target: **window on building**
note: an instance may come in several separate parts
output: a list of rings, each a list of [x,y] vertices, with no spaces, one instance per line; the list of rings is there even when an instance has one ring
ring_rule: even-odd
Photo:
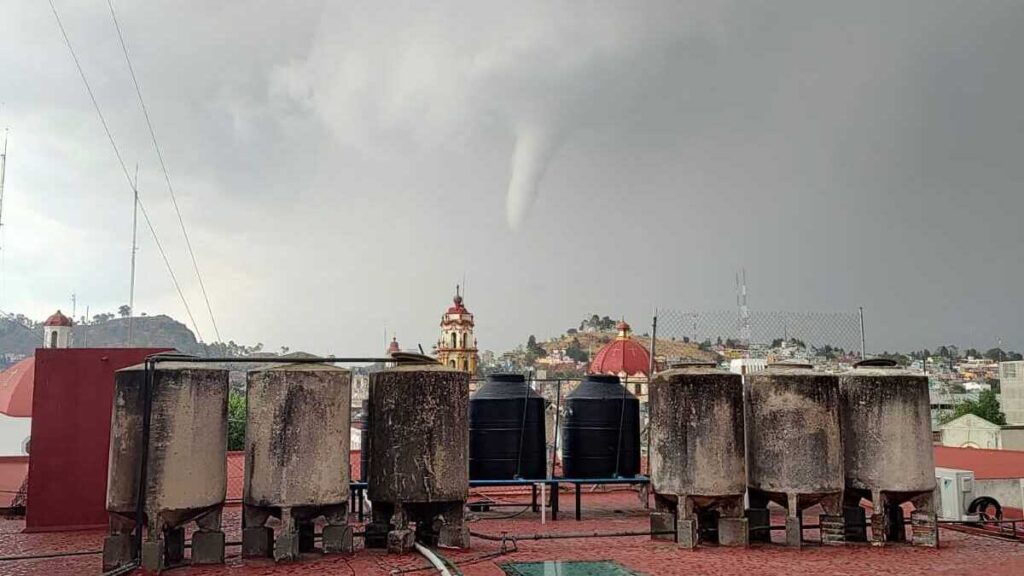
[[[451,347],[453,348],[457,348],[456,341],[457,343],[457,335],[453,332],[450,339],[451,341]]]
[[[57,348],[57,341],[58,335],[56,330],[50,332],[50,343],[49,347],[52,348]]]

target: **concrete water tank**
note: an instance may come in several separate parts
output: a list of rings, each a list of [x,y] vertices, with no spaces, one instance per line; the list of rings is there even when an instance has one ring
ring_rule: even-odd
[[[674,539],[683,547],[692,548],[698,543],[699,535],[716,535],[721,545],[743,546],[747,543],[747,523],[744,517],[743,500],[746,488],[744,432],[743,383],[740,375],[717,369],[714,363],[681,364],[656,375],[649,385],[651,484],[655,497],[656,511],[651,514],[652,532],[675,530],[675,536],[655,536],[664,539]]]
[[[226,470],[228,371],[208,365],[174,361],[158,363],[152,373],[151,392],[152,399],[144,503],[147,536],[141,552],[144,567],[153,572],[184,562],[185,524],[195,520],[198,528],[192,535],[192,564],[221,563],[224,558],[224,535],[221,529],[221,513],[226,493]],[[110,516],[111,533],[104,544],[104,566],[112,568],[127,563],[132,556],[130,531],[134,527],[142,446],[146,372],[143,364],[116,371],[110,438],[106,505]]]
[[[469,374],[438,365],[431,357],[399,358],[399,365],[370,375],[370,468],[368,494],[372,504],[372,522],[366,527],[366,546],[385,547],[394,552],[408,552],[416,538],[430,545],[466,548],[469,544],[469,533],[464,524],[463,511],[469,488],[468,449]],[[410,521],[416,522],[416,534],[407,528]]]
[[[350,476],[351,372],[338,367],[320,364],[296,364],[248,372],[245,456],[243,557],[272,557],[278,561],[296,560],[301,552],[313,552],[315,521],[323,517],[322,544],[325,554],[352,550],[352,530],[347,524]],[[271,516],[281,519],[276,538],[271,527],[265,525]]]
[[[905,539],[904,519],[901,504],[911,501],[914,505],[912,542],[917,545],[935,546],[937,542],[933,495],[935,483],[928,384],[927,376],[911,374],[890,360],[873,359],[860,362],[851,370],[839,375],[846,489],[844,512],[851,528],[846,532],[851,539],[864,540],[867,534],[860,526],[865,523],[866,515],[860,504],[862,498],[871,501],[873,512],[870,519],[872,541],[877,544]]]
[[[787,508],[786,543],[792,546],[801,546],[801,511],[818,503],[826,511],[821,520],[823,542],[838,543],[844,541],[841,511],[844,479],[838,384],[836,376],[816,371],[806,364],[771,364],[763,371],[745,376],[745,416],[748,482],[752,539],[761,539],[769,533],[763,529],[768,523],[767,504],[769,500]]]

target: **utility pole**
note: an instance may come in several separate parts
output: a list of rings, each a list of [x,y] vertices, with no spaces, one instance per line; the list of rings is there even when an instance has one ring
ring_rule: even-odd
[[[131,254],[129,307],[128,322],[127,346],[132,348],[133,340],[134,293],[135,286],[136,264],[137,240],[138,191],[138,164],[136,164],[135,177],[133,185],[133,212],[132,231]]]
[[[2,228],[3,224],[2,218],[3,210],[4,186],[5,182],[8,131],[5,127],[4,136],[4,142],[2,152],[0,152],[0,295],[2,295],[2,290],[5,286],[5,278],[2,277],[3,271],[3,261],[4,257],[3,250],[3,232]]]

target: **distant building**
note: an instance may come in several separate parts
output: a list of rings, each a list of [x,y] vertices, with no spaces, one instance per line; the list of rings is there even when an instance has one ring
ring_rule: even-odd
[[[1000,400],[1001,410],[1005,413],[1007,424],[1024,424],[1024,361],[1001,362],[999,368],[1000,390]]]
[[[71,348],[72,320],[64,315],[59,309],[44,322],[43,348]]]
[[[453,304],[442,317],[441,324],[441,335],[435,348],[436,355],[440,363],[475,376],[479,360],[478,355],[477,342],[474,335],[474,317],[465,306],[457,285]]]
[[[730,372],[741,375],[745,375],[750,374],[764,370],[767,366],[767,360],[760,358],[739,358],[730,360],[729,367]]]
[[[619,332],[617,337],[598,351],[591,362],[588,372],[592,374],[605,374],[616,375],[623,379],[628,378],[632,381],[647,381],[650,371],[650,355],[646,347],[632,337],[630,326],[624,321],[620,321],[617,327]]]
[[[993,449],[1004,450],[1024,450],[1024,425],[1014,425],[1000,426],[973,414],[966,414],[939,426],[942,445],[953,447]]]

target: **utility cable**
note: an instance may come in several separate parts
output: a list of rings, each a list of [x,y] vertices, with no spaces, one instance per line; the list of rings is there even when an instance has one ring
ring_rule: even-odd
[[[143,98],[129,55],[125,40],[111,0],[107,0],[111,15],[125,59],[146,123],[169,193],[193,266],[215,333],[217,341],[221,341],[218,327],[216,323],[210,302],[190,239],[184,223],[183,219],[162,153],[158,143],[148,110]]]
[[[57,24],[65,42],[108,139],[110,143],[127,182],[134,193],[135,187],[126,165],[109,128],[65,29],[53,0],[48,0]],[[156,246],[164,262],[176,290],[196,333],[198,340],[203,341],[192,313],[164,250],[160,242],[154,227],[140,198],[139,203],[139,208],[150,231]]]

